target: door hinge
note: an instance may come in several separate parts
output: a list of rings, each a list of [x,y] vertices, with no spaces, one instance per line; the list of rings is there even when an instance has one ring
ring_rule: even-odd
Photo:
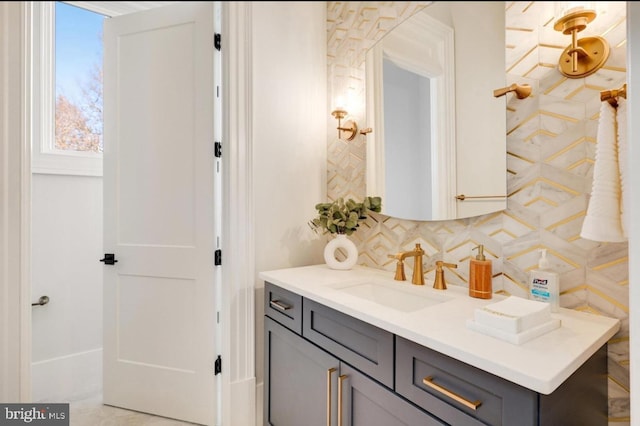
[[[222,154],[222,147],[221,142],[215,142],[214,149],[215,157],[220,158]]]
[[[214,255],[214,260],[215,266],[220,266],[222,263],[222,258],[221,260],[222,255],[221,253],[221,249],[216,249]]]
[[[222,369],[222,364],[221,357],[219,354],[216,360],[214,367],[214,371],[215,375],[217,375],[221,373]]]
[[[215,33],[214,38],[214,44],[215,48],[219,51],[221,50],[221,34],[219,33]]]

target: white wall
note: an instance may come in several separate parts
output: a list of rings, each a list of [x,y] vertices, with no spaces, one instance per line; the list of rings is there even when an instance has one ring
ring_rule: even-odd
[[[314,205],[326,200],[326,124],[330,114],[326,102],[326,4],[322,2],[253,2],[252,27],[253,73],[253,180],[255,231],[255,272],[324,262],[321,253],[326,241],[313,233],[306,223],[315,216]],[[260,385],[263,377],[263,281],[256,277],[256,380]]]
[[[631,220],[631,228],[629,238],[629,295],[630,361],[630,396],[631,424],[636,426],[640,425],[640,369],[639,363],[640,343],[640,288],[638,281],[640,277],[640,225],[637,220]],[[628,117],[637,117],[640,106],[640,4],[636,2],[627,2],[628,62]],[[629,153],[630,187],[636,190],[630,191],[631,205],[631,212],[635,217],[640,210],[640,169],[634,166],[640,159],[640,122],[630,118],[628,131],[629,143]]]
[[[34,302],[42,295],[50,296],[49,304],[32,308],[32,400],[56,402],[79,399],[101,390],[102,386],[102,272],[103,264],[98,261],[102,258],[102,178],[98,177],[34,174],[32,178],[32,297]]]

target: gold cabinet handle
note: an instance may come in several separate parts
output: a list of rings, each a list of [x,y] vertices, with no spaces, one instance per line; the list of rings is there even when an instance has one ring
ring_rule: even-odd
[[[437,391],[445,395],[459,403],[473,410],[477,410],[477,408],[483,403],[478,400],[472,402],[452,391],[435,383],[432,376],[428,376],[423,379],[423,383],[428,386]]]
[[[283,303],[278,300],[271,300],[269,303],[271,307],[272,307],[281,311],[285,311],[291,309],[291,306]]]
[[[336,368],[331,368],[327,370],[327,426],[331,426],[331,415],[332,395],[331,389],[332,387],[332,374],[337,371]]]
[[[343,392],[343,384],[344,380],[349,376],[347,375],[340,375],[339,377],[338,390],[338,426],[343,426],[343,408],[342,404]]]

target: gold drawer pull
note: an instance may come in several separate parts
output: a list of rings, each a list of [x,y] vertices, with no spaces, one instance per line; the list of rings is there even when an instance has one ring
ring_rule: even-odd
[[[327,426],[331,426],[331,415],[332,395],[331,389],[332,381],[332,374],[337,371],[336,368],[331,368],[327,370]]]
[[[293,307],[292,306],[284,304],[278,300],[272,300],[268,303],[270,303],[270,306],[281,311],[285,311],[290,309]]]
[[[341,375],[339,376],[338,397],[338,426],[343,426],[343,408],[342,404],[343,392],[343,384],[344,380],[349,376],[347,375]]]
[[[472,402],[459,395],[454,392],[447,389],[433,382],[433,376],[428,376],[423,379],[424,384],[456,401],[473,410],[477,410],[477,408],[483,403],[478,400]]]

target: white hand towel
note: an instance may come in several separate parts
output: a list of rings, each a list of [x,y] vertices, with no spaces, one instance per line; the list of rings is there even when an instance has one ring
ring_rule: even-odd
[[[618,105],[616,118],[617,122],[618,136],[617,140],[618,144],[618,153],[620,174],[621,194],[621,201],[620,205],[622,230],[624,237],[628,237],[629,223],[628,205],[629,195],[628,166],[629,158],[627,136],[627,112],[626,99],[620,96],[617,100]]]
[[[610,242],[621,242],[626,241],[622,228],[620,205],[621,196],[620,173],[618,162],[618,150],[616,124],[616,109],[605,100],[601,105],[597,137],[597,141],[592,189],[586,216],[582,225],[581,237],[595,241]]]

